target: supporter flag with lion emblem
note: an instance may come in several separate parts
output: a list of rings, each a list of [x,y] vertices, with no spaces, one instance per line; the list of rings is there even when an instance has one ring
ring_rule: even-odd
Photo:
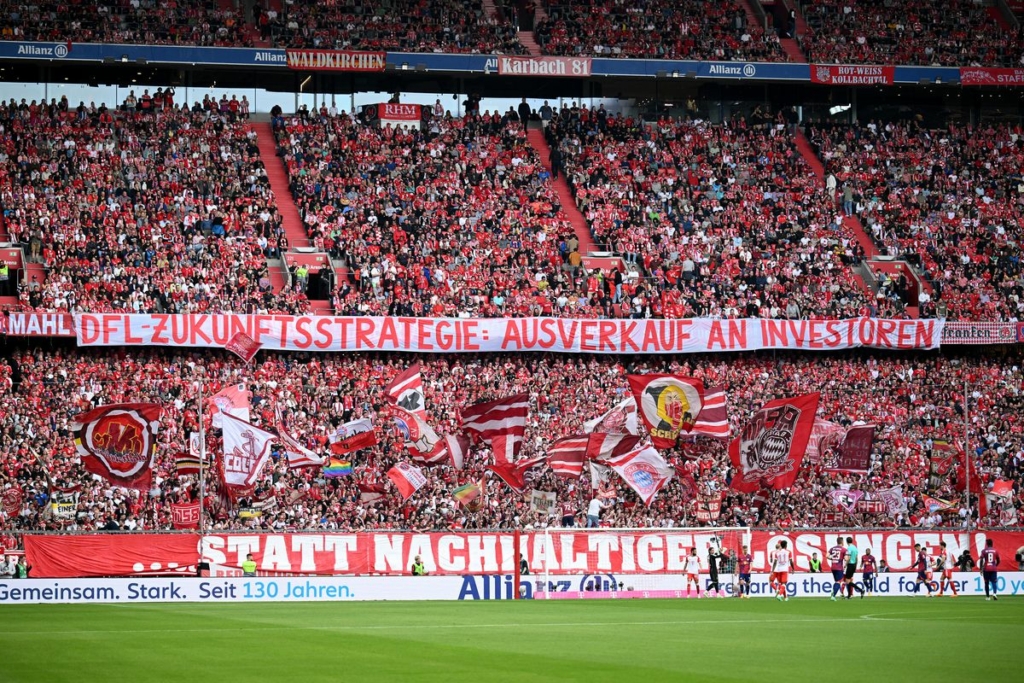
[[[162,407],[156,404],[142,403],[110,405],[96,408],[76,417],[72,425],[76,449],[86,470],[103,478],[116,485],[143,490],[150,488],[157,443],[157,436]]]
[[[731,440],[729,452],[735,471],[730,487],[739,492],[753,493],[763,488],[780,490],[791,487],[797,476],[813,427],[820,396],[817,392],[793,398],[773,400],[762,408],[744,425],[739,436]]]
[[[659,449],[669,449],[674,448],[680,433],[692,430],[703,407],[704,389],[702,380],[674,375],[656,374],[631,375],[627,377],[638,407],[639,416],[649,431],[653,445]]]

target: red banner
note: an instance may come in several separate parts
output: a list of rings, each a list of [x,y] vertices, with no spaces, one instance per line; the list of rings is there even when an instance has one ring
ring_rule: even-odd
[[[811,81],[814,83],[832,85],[892,85],[894,80],[895,66],[861,65],[832,65],[814,64],[811,68]]]
[[[198,528],[200,517],[200,503],[179,504],[171,504],[172,516],[172,524],[175,529],[194,529]]]
[[[510,57],[498,56],[498,75],[532,76],[587,77],[591,75],[592,60],[588,58],[547,56],[543,57]]]
[[[968,86],[1024,86],[1024,68],[997,68],[975,67],[961,67],[960,72],[961,85]]]
[[[386,52],[367,52],[293,49],[289,49],[285,51],[288,68],[298,70],[342,71],[355,72],[378,72],[385,70],[386,60]]]
[[[262,574],[408,575],[413,557],[420,555],[430,574],[455,575],[513,571],[518,558],[512,533],[309,533],[277,534],[229,533],[203,536],[203,561],[238,568],[251,552]],[[704,530],[652,530],[648,532],[562,532],[547,538],[543,533],[523,533],[519,544],[533,571],[541,571],[548,556],[552,572],[652,573],[681,570],[690,548],[702,547],[722,531],[711,528]],[[25,536],[26,555],[35,577],[168,575],[194,571],[200,537],[196,535],[97,535],[79,536]],[[862,553],[868,548],[893,571],[910,571],[916,556],[912,547],[919,542],[935,556],[942,541],[957,557],[967,548],[975,560],[989,537],[1002,557],[1004,570],[1015,569],[1014,554],[1024,543],[1023,532],[983,531],[970,534],[960,531],[855,531],[838,529],[825,531],[753,531],[750,536],[754,572],[768,569],[768,554],[779,539],[789,539],[798,572],[807,572],[812,552],[823,558],[838,536],[852,537]]]
[[[96,534],[79,536],[24,536],[24,542],[27,562],[32,568],[32,578],[59,578],[113,576],[156,576],[160,575],[195,574],[195,565],[199,555],[199,536],[194,534],[172,535],[167,534],[123,535]]]

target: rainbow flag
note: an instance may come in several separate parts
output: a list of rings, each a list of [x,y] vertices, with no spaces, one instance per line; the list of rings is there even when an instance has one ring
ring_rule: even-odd
[[[457,488],[453,492],[453,498],[466,508],[469,512],[477,512],[482,508],[483,502],[482,494],[483,488],[480,482],[473,482]]]
[[[345,476],[351,476],[353,473],[353,467],[351,462],[331,457],[329,461],[323,470],[324,476],[329,478]]]

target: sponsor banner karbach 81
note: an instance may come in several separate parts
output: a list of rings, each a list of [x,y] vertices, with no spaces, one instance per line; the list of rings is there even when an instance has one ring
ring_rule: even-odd
[[[944,324],[943,320],[893,320],[866,318],[835,320],[712,319],[601,320],[545,318],[473,319],[264,315],[98,314],[76,314],[75,329],[79,346],[147,346],[224,347],[237,332],[243,332],[268,350],[452,352],[517,352],[528,351],[582,353],[688,353],[774,349],[835,350],[859,347],[902,349],[934,349],[940,346]]]
[[[584,77],[590,76],[592,63],[590,58],[548,56],[544,57],[510,57],[498,56],[498,75],[539,76]]]

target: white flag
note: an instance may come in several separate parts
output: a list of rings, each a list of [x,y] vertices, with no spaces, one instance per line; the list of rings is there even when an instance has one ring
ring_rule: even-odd
[[[672,478],[675,474],[675,468],[665,461],[653,446],[646,447],[606,461],[605,464],[612,468],[638,494],[645,504],[649,506],[658,493]]]
[[[225,484],[229,486],[240,487],[252,486],[268,459],[271,451],[270,443],[278,438],[274,434],[253,426],[227,413],[222,413],[223,441],[224,439],[222,477]]]
[[[600,416],[584,423],[584,433],[598,432],[605,433],[639,435],[637,405],[634,397],[630,396]]]

